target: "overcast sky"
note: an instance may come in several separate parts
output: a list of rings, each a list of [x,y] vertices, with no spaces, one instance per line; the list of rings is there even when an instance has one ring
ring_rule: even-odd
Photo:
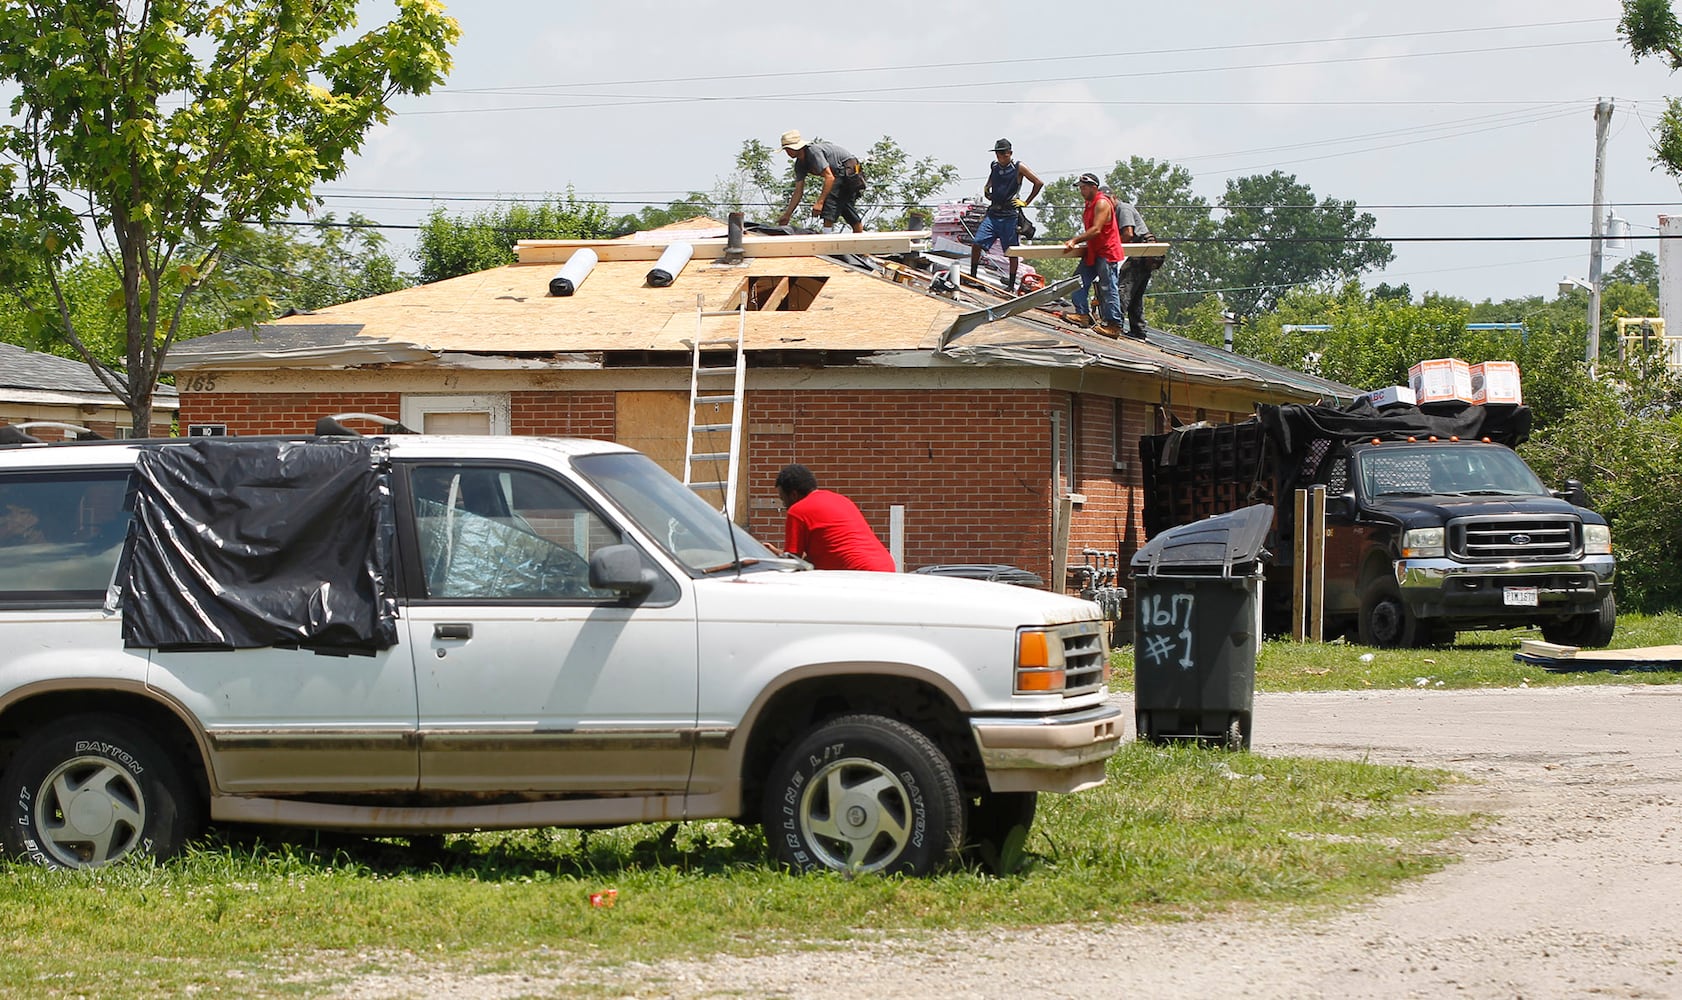
[[[448,8],[463,30],[448,85],[426,97],[402,100],[393,123],[376,131],[346,177],[322,188],[327,212],[359,211],[389,225],[414,225],[436,204],[457,212],[483,207],[487,198],[537,197],[567,189],[621,213],[714,186],[748,137],[774,145],[785,128],[821,135],[861,153],[886,134],[912,154],[957,164],[963,179],[946,196],[978,194],[997,137],[1009,137],[1020,159],[1048,180],[1138,155],[1181,164],[1193,174],[1195,191],[1215,201],[1229,178],[1277,169],[1294,174],[1320,197],[1350,198],[1375,214],[1382,237],[1583,237],[1591,226],[1595,101],[1616,102],[1606,156],[1606,199],[1650,250],[1659,214],[1682,214],[1677,181],[1651,169],[1651,128],[1682,82],[1656,61],[1636,65],[1617,37],[1617,0],[1416,0],[1412,3],[1194,0],[1147,4],[925,0],[915,4],[601,0],[458,0]],[[1561,275],[1587,277],[1588,241],[1399,242],[1389,271],[1364,278],[1477,299],[1555,293]]]

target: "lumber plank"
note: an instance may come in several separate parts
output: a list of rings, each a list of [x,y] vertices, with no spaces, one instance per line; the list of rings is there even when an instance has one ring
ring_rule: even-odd
[[[655,261],[671,242],[690,242],[695,260],[717,260],[723,257],[727,242],[726,238],[685,239],[680,234],[664,240],[522,240],[515,243],[518,263],[565,263],[576,250],[587,247],[596,253],[600,261]],[[746,257],[788,257],[833,254],[897,254],[910,252],[915,241],[929,238],[927,231],[776,236],[748,235],[743,237],[743,250]]]
[[[1005,252],[1008,256],[1026,259],[1049,259],[1081,256],[1085,250],[1082,246],[1067,250],[1061,242],[1054,244],[1023,244],[1010,248]],[[1164,257],[1171,245],[1167,243],[1134,243],[1125,245],[1127,256],[1146,257]]]

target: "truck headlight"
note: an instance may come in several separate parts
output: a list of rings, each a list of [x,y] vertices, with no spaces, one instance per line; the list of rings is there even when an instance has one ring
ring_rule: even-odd
[[[1062,637],[1051,630],[1026,628],[1018,631],[1015,670],[1015,694],[1038,694],[1062,692],[1066,686],[1066,673]]]
[[[1609,526],[1602,524],[1583,524],[1583,538],[1585,554],[1597,555],[1612,554],[1612,546]]]
[[[1411,529],[1404,532],[1402,543],[1402,553],[1404,557],[1440,557],[1445,555],[1445,535],[1443,526]]]

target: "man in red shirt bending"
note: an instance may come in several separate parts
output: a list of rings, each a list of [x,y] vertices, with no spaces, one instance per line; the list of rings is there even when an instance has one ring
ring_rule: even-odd
[[[815,475],[806,466],[793,464],[784,467],[777,477],[776,486],[786,510],[784,549],[786,553],[803,558],[819,570],[854,570],[896,572],[892,557],[869,526],[859,509],[850,499],[836,492],[819,489]]]

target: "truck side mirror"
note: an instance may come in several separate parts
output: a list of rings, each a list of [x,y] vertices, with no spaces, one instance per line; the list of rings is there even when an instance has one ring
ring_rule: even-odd
[[[589,561],[589,583],[592,588],[616,591],[627,596],[642,596],[650,593],[658,582],[658,575],[644,564],[639,550],[628,544],[602,546],[594,552]]]
[[[1354,497],[1347,495],[1328,496],[1325,501],[1327,517],[1347,518],[1352,516],[1355,510]]]
[[[1576,479],[1567,479],[1565,483],[1563,489],[1556,492],[1556,496],[1569,502],[1575,506],[1587,509],[1594,509],[1583,483]]]

